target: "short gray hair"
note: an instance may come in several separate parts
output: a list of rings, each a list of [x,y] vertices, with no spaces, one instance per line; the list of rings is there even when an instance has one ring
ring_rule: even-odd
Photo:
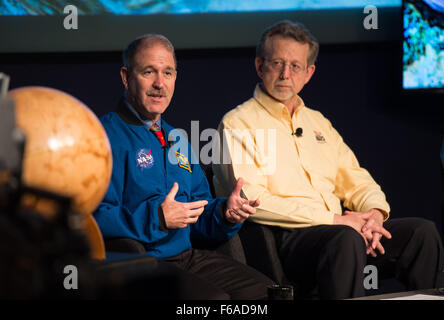
[[[305,26],[301,23],[297,22],[293,22],[289,20],[284,20],[276,23],[269,27],[265,29],[261,36],[256,48],[256,57],[263,58],[265,54],[265,47],[267,40],[274,36],[278,35],[287,38],[293,39],[298,42],[309,45],[309,52],[307,60],[308,65],[313,65],[316,61],[319,49],[319,44],[317,40]]]
[[[123,52],[122,57],[123,62],[123,66],[130,70],[134,65],[134,57],[139,49],[140,46],[149,47],[159,44],[163,45],[168,51],[170,51],[174,58],[175,68],[177,68],[177,62],[174,47],[170,41],[164,36],[160,34],[146,34],[137,38],[131,42]]]

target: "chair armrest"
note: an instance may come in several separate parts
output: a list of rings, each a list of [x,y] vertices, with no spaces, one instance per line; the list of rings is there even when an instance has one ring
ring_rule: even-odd
[[[105,247],[106,251],[120,252],[129,253],[135,253],[144,254],[146,253],[146,249],[142,243],[136,240],[128,238],[108,238],[110,239],[105,239]]]
[[[235,234],[233,237],[221,245],[216,249],[216,251],[229,256],[241,263],[246,264],[246,259],[242,243],[238,234]]]
[[[270,227],[247,221],[246,221],[239,232],[239,236],[241,240],[244,250],[247,264],[257,269],[279,284],[287,284],[288,280],[285,276],[281,262],[279,257],[274,234]]]

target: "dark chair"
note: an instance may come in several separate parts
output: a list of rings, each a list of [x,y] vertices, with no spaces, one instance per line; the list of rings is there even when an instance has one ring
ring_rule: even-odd
[[[270,227],[252,222],[246,221],[239,232],[239,236],[244,250],[246,263],[252,267],[260,271],[278,284],[288,284],[289,282],[286,277],[278,254],[275,237],[271,228]]]
[[[242,227],[238,234],[225,244],[218,250],[226,250],[225,253],[231,256],[237,255],[242,256],[246,264],[260,271],[278,284],[285,284],[289,283],[284,274],[281,262],[277,250],[275,237],[270,227],[263,225],[251,222],[247,220]],[[210,185],[210,189],[215,197],[213,182],[213,172],[211,166],[201,166],[204,172]]]
[[[111,252],[132,253],[145,254],[146,252],[144,245],[138,241],[133,239],[127,238],[112,238],[108,239],[104,239],[105,244],[105,247],[106,251]]]
[[[214,250],[228,256],[244,264],[247,264],[245,255],[241,240],[238,234],[236,234],[230,239],[224,242],[220,243],[213,243],[206,240],[200,240],[192,239],[192,245],[194,249]]]

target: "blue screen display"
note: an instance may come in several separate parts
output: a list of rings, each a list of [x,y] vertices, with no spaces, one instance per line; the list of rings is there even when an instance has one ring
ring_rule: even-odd
[[[403,89],[410,89],[444,88],[444,0],[406,0],[404,3],[403,20],[404,18],[403,43]]]
[[[138,15],[163,13],[170,14],[204,13],[225,12],[281,11],[292,10],[342,9],[364,7],[371,4],[377,7],[392,7],[401,6],[401,0],[302,0],[298,1],[280,0],[191,0],[94,0],[90,1],[78,0],[70,0],[66,1],[58,0],[49,1],[35,0],[20,1],[14,0],[3,0],[0,4],[0,15],[62,15],[64,8],[68,5],[74,5],[77,9],[79,14],[84,15],[112,14],[117,15]]]

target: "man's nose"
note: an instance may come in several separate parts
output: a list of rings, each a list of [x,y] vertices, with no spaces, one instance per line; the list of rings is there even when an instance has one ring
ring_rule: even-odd
[[[156,88],[163,88],[164,83],[163,80],[162,75],[158,73],[155,77],[153,83],[153,87]]]
[[[280,79],[288,79],[290,76],[291,72],[290,68],[291,68],[289,64],[287,63],[285,63],[282,68],[280,72]]]

